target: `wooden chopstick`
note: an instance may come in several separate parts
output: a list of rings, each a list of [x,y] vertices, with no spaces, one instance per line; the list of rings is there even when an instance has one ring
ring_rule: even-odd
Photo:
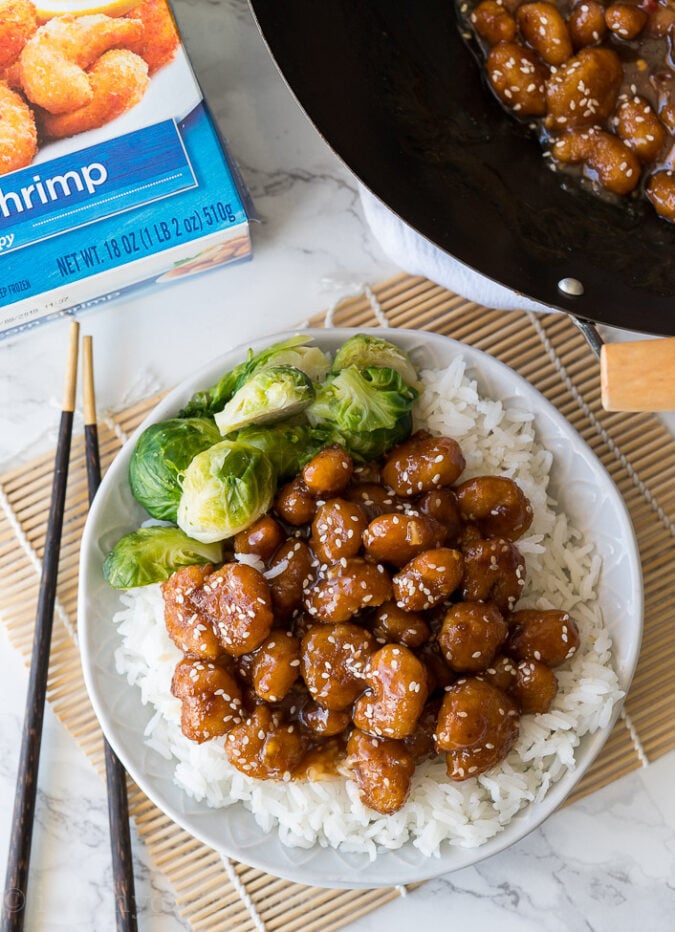
[[[137,915],[134,884],[126,778],[125,769],[104,737],[104,750],[108,799],[108,809],[113,871],[116,925],[118,932],[134,932],[137,928]],[[93,501],[101,479],[93,368],[93,340],[86,335],[83,339],[83,392],[85,447],[89,504]]]
[[[2,932],[21,932],[25,921],[28,878],[37,792],[37,785],[56,591],[76,391],[79,332],[79,323],[72,321],[70,331],[64,395],[54,467],[50,507],[47,526],[27,695],[27,699],[17,777],[2,913]]]

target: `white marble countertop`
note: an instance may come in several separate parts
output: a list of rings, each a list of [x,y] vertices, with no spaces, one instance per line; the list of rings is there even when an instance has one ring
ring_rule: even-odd
[[[219,125],[229,139],[262,219],[254,229],[255,261],[174,286],[160,295],[94,310],[81,317],[83,330],[94,336],[99,408],[112,410],[176,382],[226,348],[261,334],[293,325],[338,299],[398,272],[381,251],[363,220],[355,179],[332,154],[298,108],[270,60],[244,0],[177,0],[175,8],[192,60]],[[431,883],[348,927],[352,932],[408,930],[414,922],[438,930],[452,926],[479,932],[497,923],[502,930],[583,930],[623,932],[672,928],[675,914],[675,753],[551,817],[543,826],[507,852]],[[70,737],[48,709],[42,748],[39,796],[32,857],[26,929],[106,932],[114,928],[105,787]],[[0,471],[55,446],[68,324],[64,320],[0,343]],[[4,871],[27,679],[25,668],[0,629],[0,870]],[[165,878],[150,866],[143,846],[135,841],[137,890],[141,928],[170,932],[184,928]]]

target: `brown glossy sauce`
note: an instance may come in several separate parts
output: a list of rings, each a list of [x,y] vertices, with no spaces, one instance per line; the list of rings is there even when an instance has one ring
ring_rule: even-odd
[[[675,166],[675,0],[644,0],[639,3],[620,4],[624,14],[644,17],[644,24],[635,38],[624,38],[607,27],[604,34],[581,45],[575,41],[571,50],[574,56],[585,48],[604,48],[616,53],[621,64],[622,76],[611,114],[588,127],[593,132],[602,131],[618,141],[616,116],[620,103],[638,97],[644,99],[653,111],[664,134],[663,144],[647,158],[641,158],[632,173],[637,183],[628,192],[607,182],[614,151],[571,162],[555,156],[560,152],[555,143],[568,130],[564,125],[552,124],[547,113],[523,116],[496,90],[488,72],[488,83],[506,110],[517,119],[530,125],[539,138],[549,168],[575,180],[581,186],[599,196],[614,201],[647,197],[660,216],[672,222],[675,218],[675,179],[671,174]],[[489,61],[490,50],[496,45],[495,36],[488,36],[476,19],[486,7],[482,0],[460,0],[458,7],[464,36],[478,44],[484,60]],[[519,8],[533,5],[513,0],[497,0],[506,14],[518,23],[513,41],[532,52],[532,46],[523,32]],[[568,28],[574,12],[585,6],[584,1],[555,0],[553,4],[560,12]],[[665,205],[652,194],[652,178],[656,174],[669,190]],[[550,66],[544,61],[542,66],[548,71],[547,88],[561,66]],[[601,4],[605,17],[611,19],[610,9],[618,5]],[[629,149],[637,151],[632,141],[624,139]],[[619,153],[615,161],[620,165],[623,158]]]
[[[312,781],[319,781],[331,778],[339,775],[341,767],[346,757],[346,742],[345,735],[311,746],[304,756],[301,763],[296,769],[293,774],[294,779],[304,779]]]

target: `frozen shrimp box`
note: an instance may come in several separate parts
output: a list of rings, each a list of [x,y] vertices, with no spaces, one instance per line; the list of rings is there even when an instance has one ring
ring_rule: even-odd
[[[136,295],[250,256],[249,217],[253,216],[247,194],[203,100],[166,0],[0,0],[0,338],[66,313],[73,313],[125,296]]]

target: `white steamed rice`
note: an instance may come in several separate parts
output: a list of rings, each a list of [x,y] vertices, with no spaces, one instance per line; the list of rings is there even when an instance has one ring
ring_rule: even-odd
[[[527,535],[517,542],[527,562],[527,581],[519,607],[555,608],[569,611],[580,626],[581,646],[575,656],[556,672],[560,689],[548,714],[522,716],[519,740],[505,761],[488,773],[459,784],[447,779],[443,757],[417,766],[409,799],[399,812],[385,817],[363,806],[353,782],[340,778],[317,783],[260,781],[246,776],[229,764],[220,737],[200,745],[187,740],[180,731],[180,702],[169,693],[173,671],[181,655],[166,633],[159,584],[123,593],[123,608],[114,617],[122,642],[116,653],[116,668],[155,710],[145,732],[146,744],[164,756],[175,771],[175,781],[188,795],[213,807],[224,807],[240,801],[252,811],[263,832],[278,829],[283,844],[307,848],[317,844],[376,856],[378,846],[393,849],[410,842],[426,855],[438,855],[441,842],[468,847],[479,846],[501,830],[526,803],[543,798],[550,786],[575,767],[574,750],[583,736],[607,725],[621,693],[611,662],[611,640],[603,625],[595,591],[601,567],[600,557],[559,512],[547,492],[552,456],[535,441],[532,413],[479,396],[475,382],[466,376],[464,361],[458,356],[447,370],[423,372],[424,390],[416,408],[416,424],[459,440],[467,463],[462,479],[493,472],[515,479],[533,503],[534,521]]]

